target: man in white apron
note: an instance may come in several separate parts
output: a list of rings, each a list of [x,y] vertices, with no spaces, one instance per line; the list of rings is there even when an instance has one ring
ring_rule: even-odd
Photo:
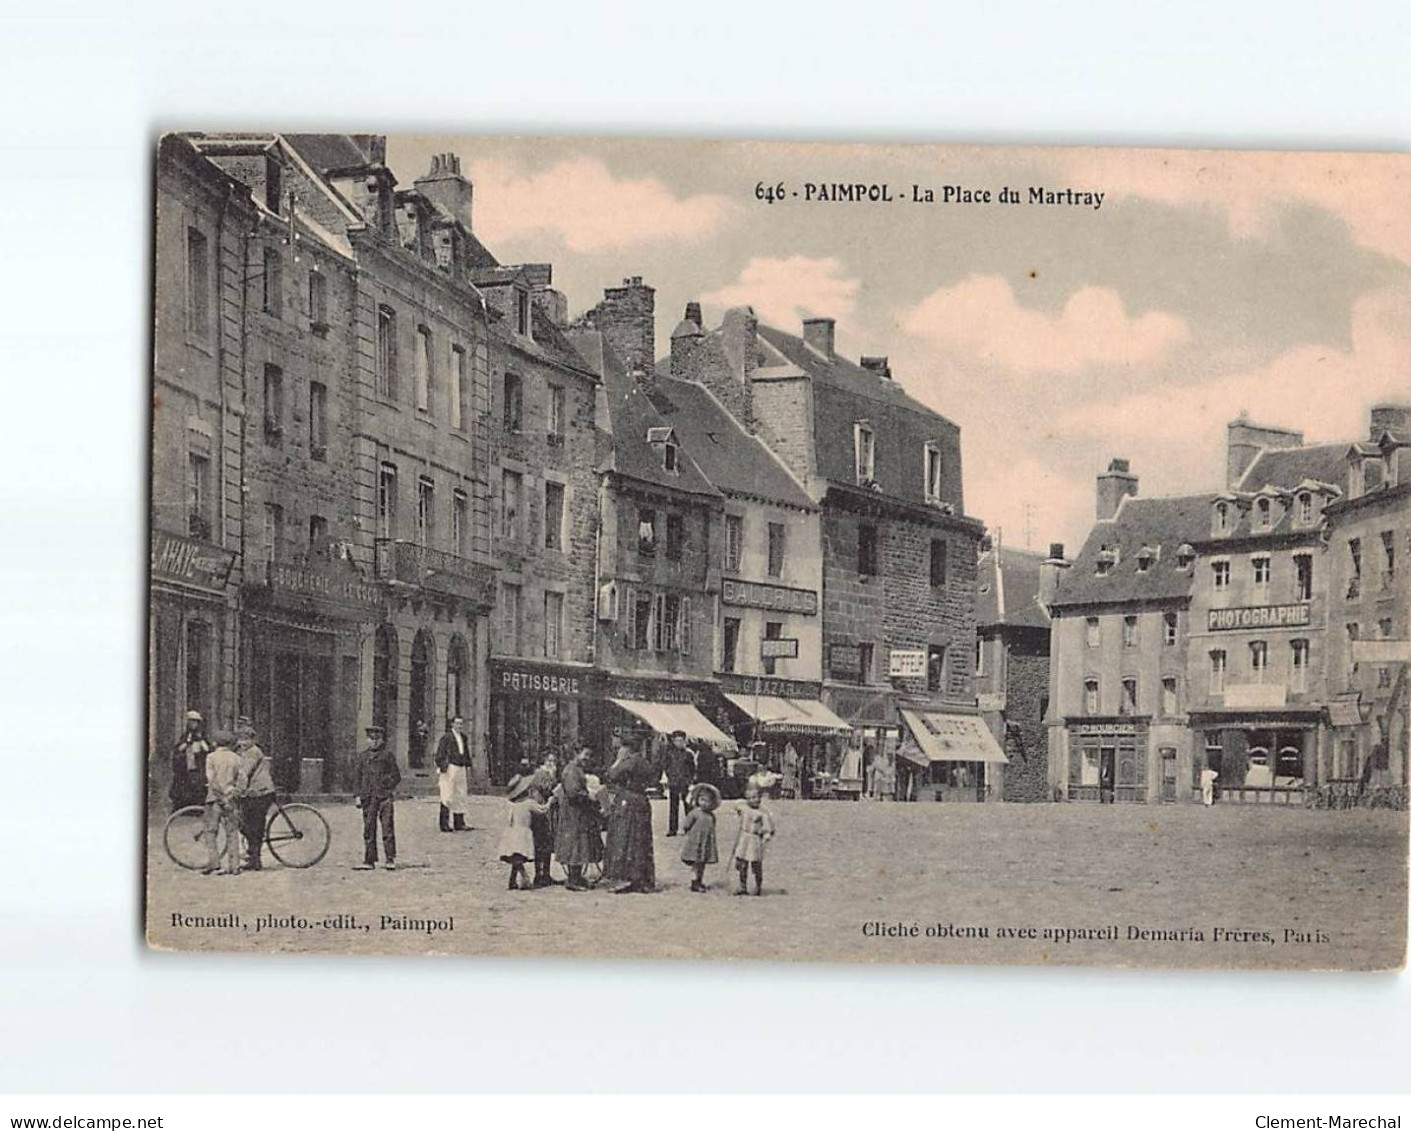
[[[464,732],[464,719],[459,716],[450,719],[450,728],[439,741],[436,753],[440,802],[439,827],[441,832],[467,831],[466,816],[468,809],[468,772],[471,762],[470,742]]]

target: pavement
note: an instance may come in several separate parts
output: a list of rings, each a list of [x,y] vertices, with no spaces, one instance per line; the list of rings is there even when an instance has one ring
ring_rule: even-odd
[[[334,833],[329,854],[318,866],[300,872],[269,861],[264,871],[211,877],[177,868],[162,849],[163,812],[155,812],[148,836],[148,939],[158,949],[341,953],[832,961],[1131,965],[1173,967],[1384,969],[1402,965],[1407,941],[1407,813],[1219,805],[1129,806],[771,801],[779,833],[769,848],[763,897],[735,896],[728,861],[707,869],[708,893],[690,893],[690,870],[678,860],[680,840],[665,837],[666,802],[653,801],[658,891],[648,894],[506,890],[507,868],[495,855],[506,804],[497,797],[473,797],[469,832],[441,834],[434,798],[397,801],[398,871],[361,871],[361,815],[349,802],[319,803]],[[729,854],[735,818],[728,802],[719,813],[721,850]]]

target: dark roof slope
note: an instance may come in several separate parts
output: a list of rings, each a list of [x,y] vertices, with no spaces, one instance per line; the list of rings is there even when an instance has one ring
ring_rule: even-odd
[[[369,156],[347,134],[283,134],[281,135],[313,169],[323,174],[330,170],[351,168],[369,163]]]
[[[709,480],[723,492],[751,496],[805,509],[815,508],[809,496],[760,441],[746,431],[707,389],[695,383],[659,376],[655,380],[650,400],[665,421],[675,430],[681,444]]]
[[[978,560],[976,608],[977,624],[981,626],[1004,626],[1048,628],[1051,621],[1048,612],[1038,601],[1040,570],[1044,555],[1031,551],[1001,547],[983,552]]]
[[[1124,497],[1114,519],[1097,521],[1072,567],[1064,573],[1053,606],[1165,599],[1189,596],[1193,570],[1177,568],[1178,550],[1183,543],[1193,543],[1209,535],[1213,494],[1158,498]],[[1097,574],[1098,555],[1104,550],[1117,552],[1118,560],[1106,576]],[[1158,552],[1145,573],[1138,570],[1138,558],[1144,546]]]
[[[1287,490],[1294,488],[1306,478],[1335,485],[1342,485],[1346,474],[1346,459],[1350,444],[1343,442],[1284,449],[1264,449],[1259,453],[1246,471],[1238,486],[1241,491],[1256,491],[1265,486],[1271,486]]]

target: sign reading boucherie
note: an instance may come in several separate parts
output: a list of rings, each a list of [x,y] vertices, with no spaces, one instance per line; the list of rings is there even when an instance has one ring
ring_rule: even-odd
[[[154,531],[151,546],[150,569],[154,580],[172,581],[210,590],[220,590],[224,588],[235,558],[234,551],[208,545],[175,535]]]
[[[268,583],[272,593],[315,598],[368,606],[378,605],[381,600],[381,591],[376,584],[365,581],[357,574],[343,568],[281,563],[275,562],[268,565]]]
[[[816,615],[818,610],[818,597],[815,591],[727,578],[723,580],[721,598],[723,604],[812,615]]]
[[[1304,627],[1310,625],[1310,606],[1305,603],[1221,609],[1210,609],[1208,615],[1208,631],[1274,628],[1291,628]]]

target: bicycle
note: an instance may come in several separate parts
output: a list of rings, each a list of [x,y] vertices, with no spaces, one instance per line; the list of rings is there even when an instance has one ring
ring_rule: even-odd
[[[302,869],[314,866],[324,858],[330,846],[331,834],[328,823],[319,810],[308,804],[293,802],[282,804],[276,796],[265,825],[264,843],[276,860],[288,867]],[[174,812],[166,823],[163,839],[166,852],[176,864],[189,870],[201,870],[207,866],[211,858],[205,824],[205,807],[191,804]],[[223,855],[225,847],[222,834],[217,859]]]

